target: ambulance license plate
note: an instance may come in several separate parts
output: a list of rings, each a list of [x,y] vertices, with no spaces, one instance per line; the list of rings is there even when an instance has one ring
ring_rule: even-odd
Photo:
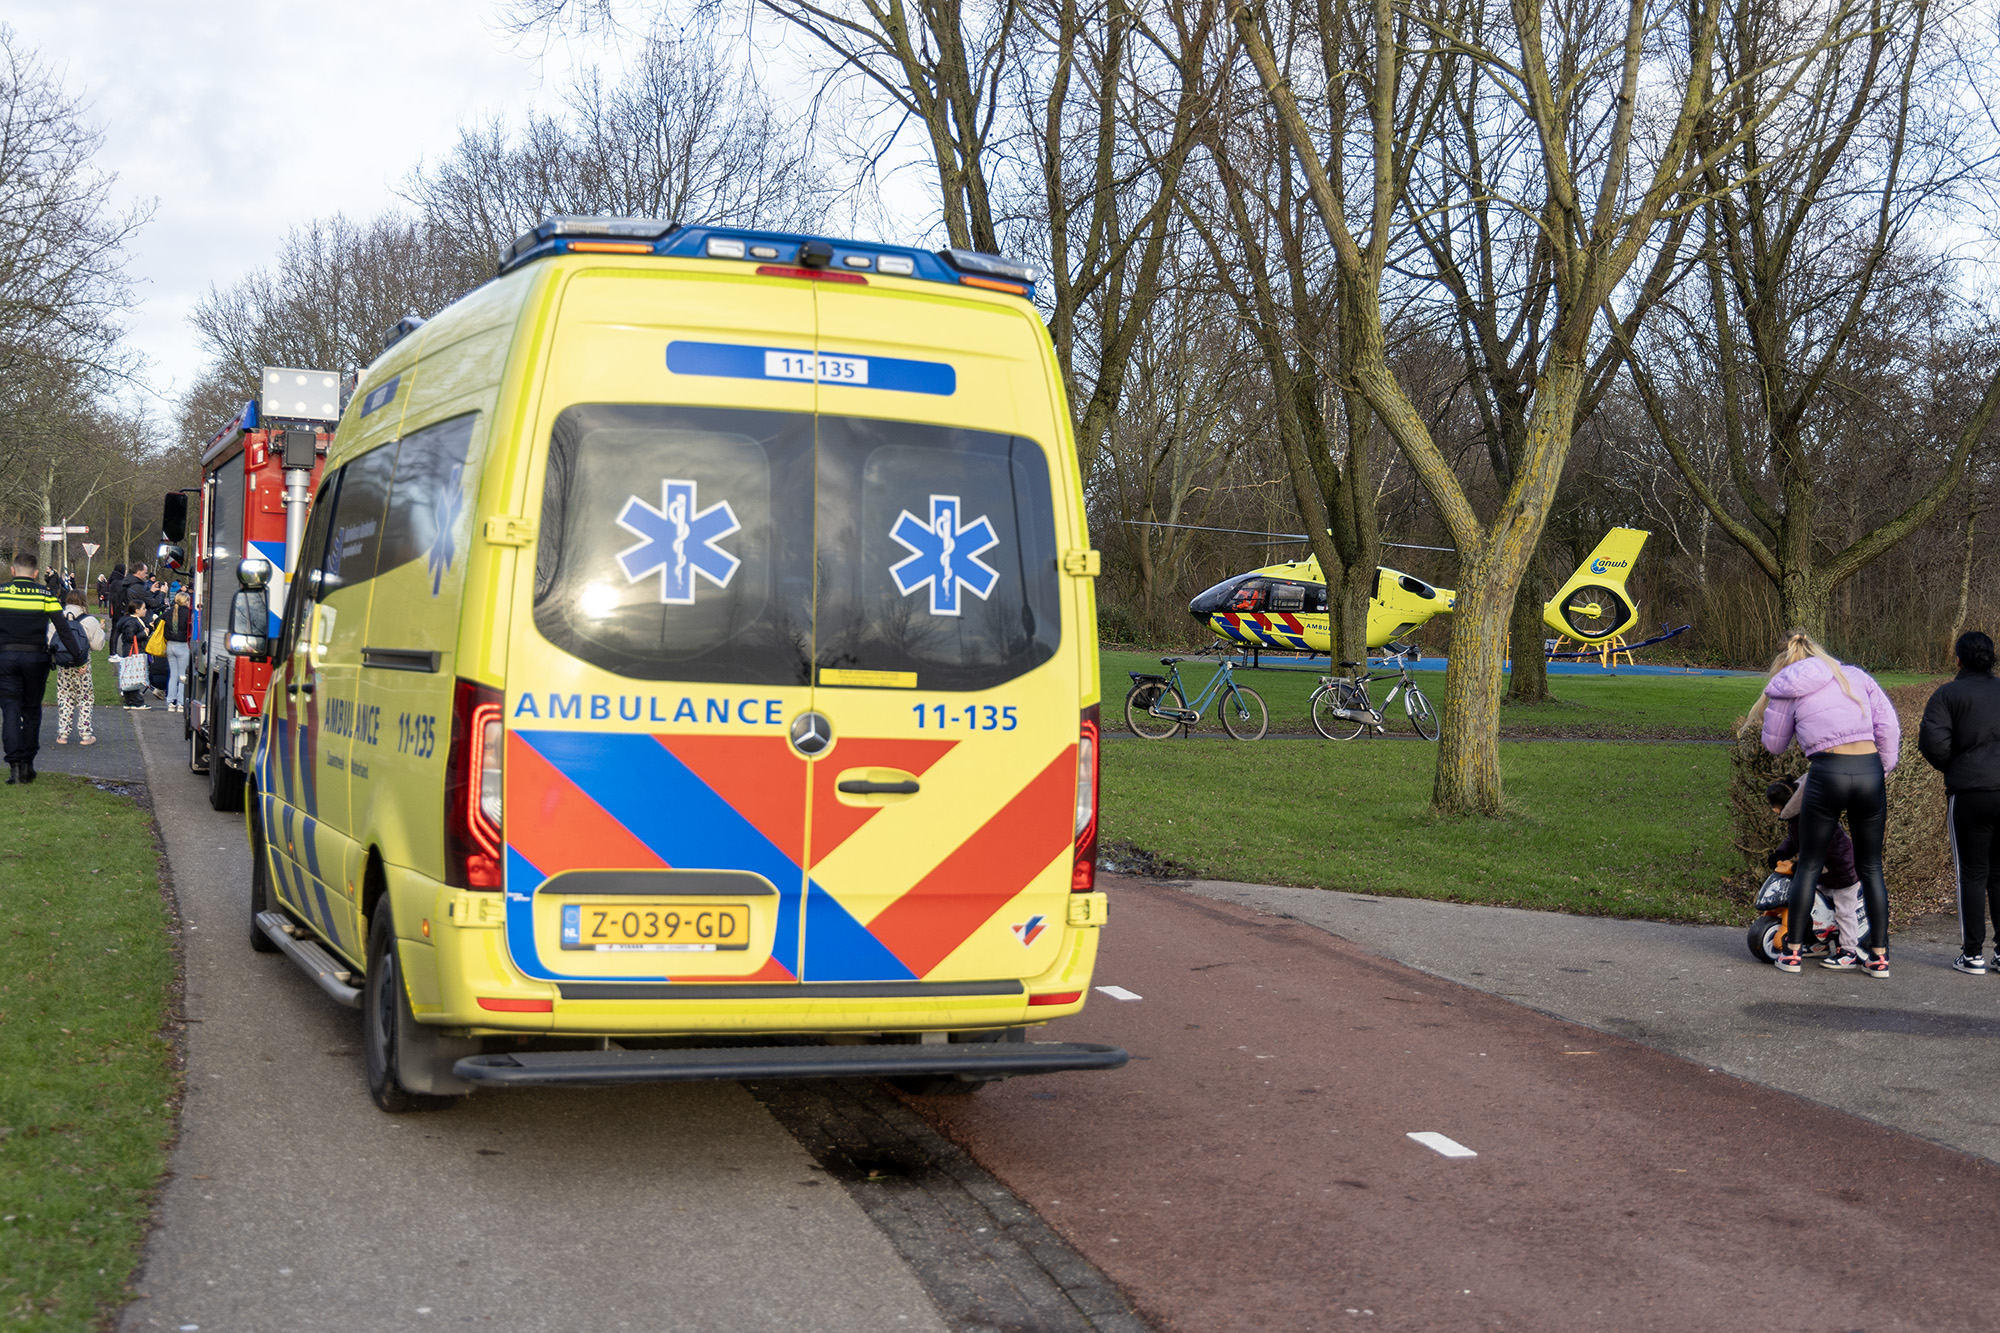
[[[604,952],[708,952],[746,950],[749,946],[749,913],[746,904],[620,902],[561,905],[561,945],[562,949]]]

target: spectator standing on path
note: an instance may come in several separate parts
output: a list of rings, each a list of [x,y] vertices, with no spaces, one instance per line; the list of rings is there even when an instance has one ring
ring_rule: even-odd
[[[132,656],[145,657],[145,646],[149,631],[138,613],[139,607],[135,604],[127,603],[120,606],[115,614],[111,632],[111,652],[119,658]],[[142,710],[146,708],[143,689],[121,689],[122,704],[127,710]]]
[[[185,712],[185,682],[191,655],[190,641],[192,621],[191,598],[186,592],[178,592],[167,610],[165,621],[166,654],[168,675],[166,694],[167,709],[171,712]]]
[[[1803,630],[1793,629],[1772,664],[1766,688],[1745,720],[1745,729],[1761,724],[1761,740],[1768,753],[1781,756],[1795,740],[1810,760],[1799,817],[1799,853],[1792,883],[1788,938],[1774,965],[1782,972],[1799,973],[1819,877],[1827,861],[1840,815],[1846,814],[1868,916],[1868,954],[1861,967],[1868,976],[1887,980],[1887,892],[1881,863],[1886,821],[1886,773],[1897,765],[1901,728],[1894,708],[1877,683],[1860,668],[1841,664]]]
[[[73,651],[82,651],[76,626],[62,613],[62,606],[38,580],[39,561],[33,553],[17,552],[12,559],[12,582],[0,587],[0,740],[9,768],[8,786],[35,781],[33,762],[39,747],[42,703],[51,666],[48,632],[51,625]]]
[[[78,666],[57,668],[58,728],[56,743],[66,745],[74,718],[81,746],[97,744],[93,727],[93,710],[94,698],[91,662],[87,659]],[[81,592],[71,588],[65,595],[65,614],[84,636],[92,652],[104,650],[107,640],[103,627],[96,617],[86,613]]]
[[[1984,956],[1989,908],[1995,925],[1996,948],[2000,948],[2000,876],[1994,864],[2000,860],[2000,678],[1994,677],[1995,647],[1989,635],[1972,630],[1959,636],[1954,649],[1960,668],[1956,678],[1935,690],[1925,708],[1918,738],[1920,753],[1944,775],[1951,843],[1957,875],[1962,951],[1952,966],[1970,975],[1985,975],[1989,969]]]

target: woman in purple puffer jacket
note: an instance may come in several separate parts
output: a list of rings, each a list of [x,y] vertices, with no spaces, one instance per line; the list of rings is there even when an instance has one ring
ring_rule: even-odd
[[[1897,764],[1901,729],[1893,706],[1874,679],[1857,667],[1842,665],[1802,630],[1792,630],[1772,665],[1767,686],[1745,721],[1745,730],[1760,724],[1762,744],[1773,755],[1783,754],[1795,740],[1810,760],[1799,818],[1799,853],[1793,877],[1788,939],[1775,965],[1784,972],[1800,972],[1816,887],[1842,813],[1846,814],[1868,917],[1867,956],[1858,960],[1844,950],[1829,957],[1823,965],[1836,968],[1860,966],[1871,978],[1887,979],[1887,896],[1882,861],[1886,814],[1885,774]]]

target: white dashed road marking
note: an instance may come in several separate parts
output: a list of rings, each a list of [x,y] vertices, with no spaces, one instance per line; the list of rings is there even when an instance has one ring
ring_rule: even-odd
[[[1469,1158],[1476,1157],[1477,1153],[1439,1132],[1408,1132],[1408,1137],[1448,1158]]]
[[[1142,1000],[1141,996],[1125,988],[1113,985],[1097,986],[1096,990],[1114,999],[1122,1001],[1135,1001]]]

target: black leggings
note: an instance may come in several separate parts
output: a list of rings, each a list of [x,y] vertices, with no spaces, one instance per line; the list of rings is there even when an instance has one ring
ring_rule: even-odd
[[[2000,791],[1984,790],[1955,793],[1949,800],[1949,822],[1951,842],[1958,878],[1958,903],[1964,954],[1971,957],[1981,955],[1986,937],[1986,920],[1990,903],[1995,924],[1996,942],[2000,942],[2000,874],[1993,873],[1995,860],[2000,859]]]
[[[1886,948],[1888,911],[1882,857],[1886,818],[1885,778],[1879,754],[1820,754],[1813,757],[1807,774],[1799,824],[1800,851],[1794,871],[1788,924],[1790,944],[1802,947],[1808,938],[1817,882],[1841,814],[1846,814],[1868,920],[1867,948]]]

